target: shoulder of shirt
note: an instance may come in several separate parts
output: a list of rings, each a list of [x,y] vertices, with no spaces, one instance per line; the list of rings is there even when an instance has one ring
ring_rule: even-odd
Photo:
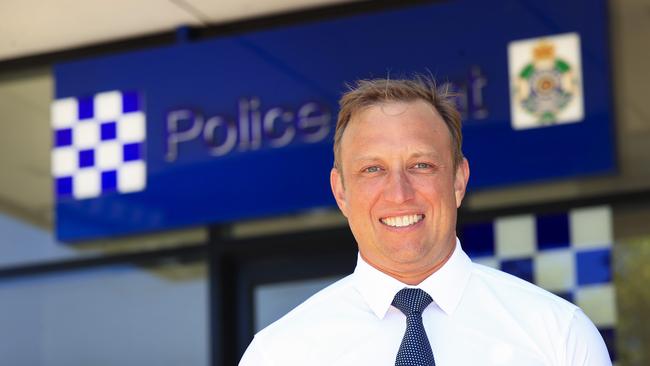
[[[336,313],[339,309],[336,303],[341,304],[348,303],[351,296],[359,296],[358,292],[354,284],[352,273],[321,290],[313,295],[279,319],[262,330],[254,336],[258,339],[275,339],[294,334],[299,335],[301,328],[314,323],[316,319],[320,319],[327,318],[328,313]]]
[[[472,262],[472,275],[487,282],[496,291],[503,292],[507,292],[511,294],[518,294],[520,298],[525,299],[532,304],[537,304],[541,307],[553,305],[553,310],[565,312],[567,316],[572,317],[575,311],[579,309],[576,305],[536,285],[508,273],[483,265]]]

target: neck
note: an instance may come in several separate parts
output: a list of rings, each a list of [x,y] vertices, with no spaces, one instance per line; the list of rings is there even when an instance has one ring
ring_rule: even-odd
[[[455,250],[455,246],[454,245],[445,256],[433,266],[427,266],[420,268],[401,270],[397,270],[386,267],[382,267],[367,260],[365,256],[361,253],[360,254],[364,261],[376,269],[392,277],[405,284],[414,286],[419,284],[442,267],[449,259]]]

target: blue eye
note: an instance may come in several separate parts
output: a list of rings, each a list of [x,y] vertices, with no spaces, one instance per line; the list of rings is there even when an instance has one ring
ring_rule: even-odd
[[[365,168],[364,171],[368,173],[374,173],[380,171],[380,168],[377,166],[370,166],[372,167]]]
[[[416,163],[414,166],[414,168],[420,169],[424,169],[432,167],[430,166],[432,165],[425,163]]]

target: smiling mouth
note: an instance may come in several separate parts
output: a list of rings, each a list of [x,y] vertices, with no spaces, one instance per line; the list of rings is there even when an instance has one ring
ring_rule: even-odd
[[[413,225],[423,220],[424,216],[423,214],[416,214],[412,215],[395,216],[383,218],[379,220],[384,224],[391,227],[405,227]]]

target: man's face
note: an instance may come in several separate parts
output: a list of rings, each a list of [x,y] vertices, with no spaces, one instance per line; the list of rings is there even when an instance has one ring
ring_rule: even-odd
[[[341,139],[340,160],[342,172],[334,168],[331,173],[331,182],[334,195],[341,210],[348,220],[362,256],[370,264],[387,273],[426,272],[444,262],[455,246],[456,211],[464,195],[469,172],[466,159],[454,170],[450,133],[444,122],[434,108],[424,101],[407,102],[389,102],[367,108],[353,115]]]

